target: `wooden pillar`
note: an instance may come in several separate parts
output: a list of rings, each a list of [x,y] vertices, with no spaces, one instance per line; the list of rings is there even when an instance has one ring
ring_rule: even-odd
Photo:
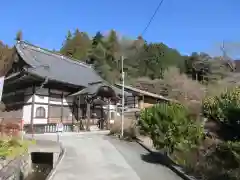
[[[75,109],[75,99],[77,98],[73,97],[72,97],[71,101],[71,105],[72,119],[72,125],[74,122],[74,117],[76,117],[75,114],[76,116],[75,112],[76,114]]]
[[[89,131],[90,131],[90,126],[89,128],[90,124],[91,112],[91,97],[87,95],[86,98],[87,107],[86,110],[86,119],[87,117],[86,124],[86,130]]]
[[[35,85],[33,85],[32,88],[32,95],[31,110],[31,126],[32,138],[34,138],[34,124],[33,120],[34,116],[34,110],[35,96]]]
[[[80,118],[80,112],[81,112],[83,116],[83,111],[81,111],[81,100],[80,102],[81,98],[80,100],[81,96],[82,95],[79,95],[77,101],[77,111],[78,115],[77,113],[77,119],[79,122],[79,130],[84,130],[84,129],[83,121],[81,120],[83,120],[81,116]]]
[[[101,105],[101,117],[102,117],[100,121],[100,129],[103,129],[104,117],[104,112],[103,105]],[[101,97],[101,100],[104,101],[103,97]]]
[[[143,109],[144,107],[144,96],[139,96],[138,103],[138,107],[139,109]]]
[[[109,129],[110,119],[110,108],[111,102],[109,98],[108,101],[108,112],[106,126],[107,131]]]
[[[134,108],[136,108],[136,102],[135,95],[133,96],[134,100]]]
[[[61,123],[63,123],[63,96],[64,98],[63,93],[62,91],[61,98]]]
[[[90,109],[91,105],[88,101],[87,106],[86,114],[87,118],[86,125],[86,130],[89,131],[90,131],[90,126],[89,128],[90,121],[90,117],[91,119],[90,114]]]
[[[78,129],[80,130],[81,129],[81,125],[80,122],[81,124],[79,115],[80,113],[79,114],[80,108],[80,96],[78,96],[75,98],[76,102],[76,106],[75,107],[77,116],[76,117],[76,121],[77,121],[79,126]]]
[[[50,88],[48,88],[48,113],[47,122],[49,125],[50,121],[50,116],[49,118],[50,114]]]

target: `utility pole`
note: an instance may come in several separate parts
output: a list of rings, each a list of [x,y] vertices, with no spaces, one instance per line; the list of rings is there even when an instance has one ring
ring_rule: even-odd
[[[125,103],[124,105],[125,101],[124,88],[124,73],[123,68],[124,62],[124,58],[122,55],[121,60],[121,68],[122,82],[122,107],[121,122],[121,137],[123,137],[124,133],[124,107]]]
[[[222,45],[220,48],[221,49],[223,58],[226,59],[227,55],[226,56],[225,43],[223,40]]]
[[[225,41],[223,41],[221,46],[220,49],[222,52],[222,60],[223,60],[227,61],[228,65],[231,69],[232,73],[235,69],[235,68],[231,61],[230,60],[230,59],[227,54],[227,51],[225,47]]]

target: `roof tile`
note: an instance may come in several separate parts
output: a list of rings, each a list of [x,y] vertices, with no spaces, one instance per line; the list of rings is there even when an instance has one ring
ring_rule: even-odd
[[[84,63],[74,61],[71,59],[60,54],[53,53],[49,51],[43,49],[22,41],[18,41],[16,45],[16,49],[24,61],[31,66],[30,73],[43,77],[47,77],[49,80],[53,80],[67,83],[79,86],[83,86],[87,87],[91,83],[102,81],[102,78],[97,74],[93,68]]]

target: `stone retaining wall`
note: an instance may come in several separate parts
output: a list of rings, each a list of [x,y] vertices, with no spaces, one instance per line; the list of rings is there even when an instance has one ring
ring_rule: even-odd
[[[147,147],[153,151],[157,151],[156,150],[154,147],[153,142],[151,138],[147,136],[139,136],[137,137],[142,143],[143,144]]]
[[[31,157],[29,153],[27,153],[23,155],[11,160],[0,160],[0,180],[21,180],[26,178],[31,172]]]

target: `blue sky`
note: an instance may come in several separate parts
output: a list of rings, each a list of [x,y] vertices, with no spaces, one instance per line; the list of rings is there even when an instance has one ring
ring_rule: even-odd
[[[53,49],[59,49],[68,30],[73,30],[78,27],[81,31],[85,31],[92,35],[97,31],[106,32],[111,29],[115,29],[122,35],[132,38],[136,38],[143,30],[160,0],[57,0],[23,0],[19,1],[1,1],[0,6],[2,20],[0,30],[0,40],[10,45],[14,45],[14,39],[16,32],[20,29],[22,30],[24,39],[43,47]],[[162,42],[173,48],[177,49],[184,54],[188,54],[194,51],[198,52],[203,51],[212,53],[216,52],[221,41],[240,43],[240,17],[239,12],[240,4],[240,0],[165,0],[155,18],[144,37],[149,42]]]

